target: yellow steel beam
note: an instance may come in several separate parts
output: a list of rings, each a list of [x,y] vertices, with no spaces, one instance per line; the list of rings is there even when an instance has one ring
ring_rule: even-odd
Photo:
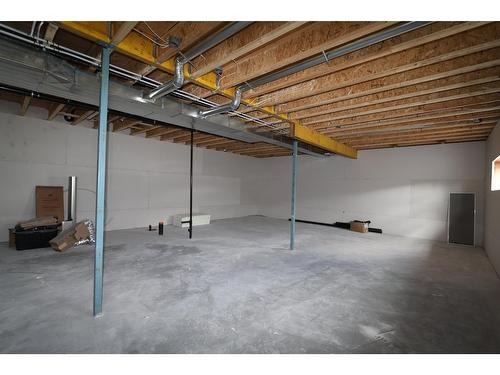
[[[112,40],[108,36],[106,31],[107,27],[106,22],[87,22],[83,21],[79,22],[69,21],[65,21],[61,22],[53,22],[59,25],[68,30],[85,38],[86,39],[90,39],[96,41],[103,41],[108,43]]]
[[[137,60],[157,67],[170,73],[173,73],[175,66],[174,60],[169,60],[161,64],[158,64],[153,54],[153,43],[148,39],[137,33],[131,32],[121,41],[115,46],[115,50]],[[61,21],[56,23],[63,28],[84,38],[87,39],[98,42],[111,43],[111,40],[105,31],[98,22],[87,22]]]
[[[130,34],[130,33],[137,24],[139,22],[135,21],[124,21],[116,31],[113,30],[113,36],[111,42],[111,43],[115,45],[121,42],[126,36]]]
[[[295,121],[291,127],[291,136],[299,140],[316,146],[334,153],[343,155],[353,159],[357,159],[357,151],[351,147],[335,140],[334,139],[320,133],[300,124],[301,123],[296,122]]]
[[[280,119],[290,123],[290,136],[312,145],[319,147],[333,153],[340,154],[352,158],[356,158],[356,150],[314,130],[308,128],[302,125],[297,121],[293,121],[289,119],[287,114],[280,114],[276,112],[274,106],[257,107],[251,101],[241,100],[242,105],[250,106],[278,119]],[[158,62],[153,54],[154,49],[151,41],[139,34],[131,32],[124,39],[115,46],[115,50],[128,56],[167,72],[173,73],[175,68],[175,59],[170,59],[162,63]],[[60,21],[58,23],[62,28],[88,39],[98,42],[111,43],[111,40],[106,32],[106,22],[88,22]],[[187,81],[191,81],[196,84],[209,90],[214,91],[230,99],[234,98],[235,92],[235,88],[220,89],[217,85],[217,77],[214,72],[210,72],[194,79],[190,79],[190,72],[186,63],[184,73]]]

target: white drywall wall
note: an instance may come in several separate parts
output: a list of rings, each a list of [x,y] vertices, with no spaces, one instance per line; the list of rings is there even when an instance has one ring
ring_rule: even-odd
[[[499,121],[486,142],[486,159],[485,166],[486,170],[485,177],[485,216],[484,246],[488,255],[498,274],[500,275],[500,191],[491,191],[491,183],[492,161],[500,155],[500,123]]]
[[[367,151],[360,151],[358,161],[336,156],[324,159],[305,156],[299,156],[297,218],[327,222],[368,219],[387,233],[446,242],[448,197],[450,192],[473,192],[477,194],[477,220],[476,243],[482,246],[483,234],[484,160],[485,142],[476,142]],[[46,111],[33,107],[25,118],[17,116],[19,104],[0,101],[0,241],[6,241],[8,227],[20,220],[34,216],[34,185],[66,185],[68,175],[78,175],[78,218],[93,217],[95,198],[96,151],[97,131],[80,125],[75,127],[63,123],[61,118],[51,122],[34,118],[46,118]],[[107,229],[139,227],[162,220],[170,221],[171,215],[188,211],[189,150],[187,146],[111,133],[109,137],[107,196]],[[290,157],[259,159],[195,148],[195,188],[194,211],[210,213],[215,218],[220,218],[259,214],[275,217],[288,218],[290,213]]]
[[[0,102],[0,241],[6,241],[8,237],[7,228],[14,226],[16,222],[35,216],[35,185],[63,185],[66,190],[68,176],[76,175],[78,179],[77,206],[77,219],[94,218],[95,196],[97,131],[88,127],[70,125],[59,122],[42,120],[35,117],[46,118],[47,114],[43,109],[31,108],[28,116],[18,117],[19,105],[14,103]],[[189,211],[189,146],[109,132],[108,156],[106,229],[144,227],[162,220],[170,222],[172,215]],[[258,214],[258,209],[249,192],[249,177],[260,161],[254,158],[194,148],[194,211],[210,213],[214,219]]]
[[[442,241],[447,241],[447,218],[449,192],[473,192],[477,194],[477,213],[476,244],[481,246],[483,234],[484,146],[484,142],[475,142],[365,151],[360,151],[358,160],[353,160],[337,156],[326,159],[320,159],[307,156],[299,156],[297,179],[297,218],[322,222],[349,221],[354,219],[371,220],[373,227],[382,228],[385,233]],[[267,161],[264,173],[260,178],[260,185],[267,187],[261,190],[258,198],[261,214],[275,217],[288,218],[290,214],[290,190],[291,164],[289,158],[275,158]]]

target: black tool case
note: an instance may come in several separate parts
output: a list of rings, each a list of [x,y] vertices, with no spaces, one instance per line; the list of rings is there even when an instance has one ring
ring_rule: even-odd
[[[58,230],[57,226],[47,226],[45,227],[39,227],[27,230],[23,230],[16,226],[15,237],[16,250],[26,250],[40,248],[50,247],[49,241],[58,235]]]

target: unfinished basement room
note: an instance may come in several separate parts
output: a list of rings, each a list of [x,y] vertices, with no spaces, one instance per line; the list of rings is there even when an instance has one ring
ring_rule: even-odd
[[[0,353],[7,354],[322,354],[500,354],[500,22],[475,20],[355,20],[335,20],[334,11],[326,20],[236,21],[242,14],[232,14],[230,20],[162,21],[178,16],[175,12],[160,14],[149,7],[150,21],[120,21],[111,13],[103,20],[8,20],[0,22]]]

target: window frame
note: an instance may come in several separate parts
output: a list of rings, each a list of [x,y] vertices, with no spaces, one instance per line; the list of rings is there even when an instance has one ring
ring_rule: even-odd
[[[500,191],[500,155],[499,155],[492,161],[491,182],[491,191]]]

